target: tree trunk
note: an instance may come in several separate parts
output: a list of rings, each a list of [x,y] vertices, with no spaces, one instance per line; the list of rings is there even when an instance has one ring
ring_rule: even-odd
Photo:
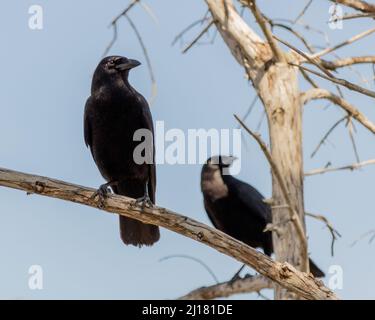
[[[302,112],[296,70],[292,67],[285,63],[275,63],[267,70],[257,86],[259,94],[263,102],[267,115],[271,146],[271,154],[281,173],[295,211],[299,217],[305,229],[304,216],[303,176],[302,139]],[[274,230],[273,235],[273,242],[276,259],[282,262],[286,261],[302,271],[308,271],[308,256],[291,220],[289,208],[285,208],[286,202],[277,179],[273,173],[272,204],[272,210]],[[276,299],[282,299],[288,298],[288,294],[279,286],[276,292]]]
[[[218,1],[214,0],[205,0],[208,6],[220,34],[235,58],[245,69],[248,76],[262,101],[267,114],[271,145],[271,152],[273,160],[277,165],[285,185],[294,210],[299,217],[304,230],[303,172],[302,153],[302,117],[300,93],[297,78],[297,71],[286,62],[277,62],[268,43],[263,41],[248,25],[237,12],[231,0]],[[291,221],[290,207],[286,207],[286,200],[284,194],[277,178],[273,171],[273,189],[272,193],[273,207],[272,211],[274,228],[273,237],[275,255],[277,260],[283,262],[289,262],[299,270],[308,271],[308,258],[305,235],[301,239]],[[289,293],[278,287],[274,296],[278,299],[287,299],[292,297]]]

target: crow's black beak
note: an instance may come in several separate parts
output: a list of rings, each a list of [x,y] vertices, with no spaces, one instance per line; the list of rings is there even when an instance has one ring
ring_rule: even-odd
[[[129,70],[142,64],[138,61],[134,59],[129,59],[127,62],[116,65],[115,69],[122,71]]]

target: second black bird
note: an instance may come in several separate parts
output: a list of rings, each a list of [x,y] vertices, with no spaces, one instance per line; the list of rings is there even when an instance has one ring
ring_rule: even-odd
[[[134,198],[140,198],[145,202],[149,200],[155,204],[156,175],[154,162],[138,164],[135,162],[133,154],[135,149],[140,142],[133,139],[134,133],[139,129],[146,129],[153,133],[153,123],[148,104],[144,97],[130,85],[128,79],[129,71],[140,64],[138,61],[118,56],[111,56],[103,59],[96,68],[92,81],[91,94],[86,103],[84,118],[84,134],[86,145],[89,146],[95,162],[101,174],[108,182],[99,189],[100,194],[104,195],[109,185],[115,193]],[[124,243],[138,246],[151,245],[159,239],[159,227],[143,223],[120,215],[120,234]],[[147,150],[154,155],[153,144]]]
[[[204,206],[211,221],[216,228],[241,241],[255,248],[259,247],[263,249],[265,254],[269,256],[273,253],[273,249],[272,236],[271,232],[264,232],[266,225],[272,222],[271,208],[263,201],[264,197],[254,188],[250,185],[235,178],[228,174],[223,174],[223,170],[229,168],[233,162],[235,158],[224,156],[218,156],[209,159],[202,169],[201,178],[201,188],[204,198]],[[324,277],[324,273],[310,260],[310,271],[316,277]]]

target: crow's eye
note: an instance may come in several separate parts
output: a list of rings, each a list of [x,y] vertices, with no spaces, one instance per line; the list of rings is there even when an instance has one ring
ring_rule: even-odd
[[[114,61],[109,61],[106,65],[108,69],[109,67],[109,69],[114,67],[115,65]]]

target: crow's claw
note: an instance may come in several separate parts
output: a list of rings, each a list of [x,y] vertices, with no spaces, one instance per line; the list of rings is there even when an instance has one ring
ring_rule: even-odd
[[[143,210],[146,206],[148,208],[152,208],[154,205],[148,195],[144,195],[143,197],[136,199],[135,203],[136,205],[140,205],[142,208]]]
[[[93,202],[98,196],[98,206],[99,208],[103,208],[105,203],[105,199],[110,192],[109,185],[108,183],[101,185],[93,194],[90,198]]]

